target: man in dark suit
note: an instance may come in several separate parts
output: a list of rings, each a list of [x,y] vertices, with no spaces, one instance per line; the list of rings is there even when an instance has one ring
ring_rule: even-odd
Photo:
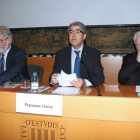
[[[97,83],[97,85],[101,85],[104,83],[104,79],[103,68],[100,61],[100,52],[97,50],[93,48],[91,48],[85,45],[84,42],[86,38],[86,29],[83,23],[79,22],[74,22],[70,24],[68,29],[69,35],[69,41],[71,45],[71,46],[64,48],[58,51],[57,51],[54,64],[53,71],[50,77],[50,83],[55,84],[59,84],[59,82],[56,78],[61,71],[62,70],[66,73],[68,74],[75,73],[75,67],[77,67],[76,70],[77,72],[77,68],[79,75],[76,71],[77,76],[77,79],[73,79],[71,82],[71,84],[75,87],[80,87],[78,88],[89,86],[96,86],[96,84],[92,82],[91,76],[90,76],[85,67],[83,63],[80,62],[81,57],[87,64],[89,68],[92,73],[92,75],[95,79]],[[79,63],[78,67],[76,66],[75,65],[77,60],[75,59],[79,59]],[[77,52],[79,53],[77,56]]]
[[[125,82],[126,85],[140,85],[140,31],[138,32],[136,32],[134,36],[134,43],[137,51],[132,53],[125,56],[124,55],[122,66],[119,72],[118,76],[119,80]]]
[[[27,56],[26,51],[10,44],[12,44],[12,35],[10,31],[7,27],[3,26],[0,26],[0,54],[1,60],[3,57],[3,62],[1,62],[0,64],[0,85],[8,81],[15,81],[19,82],[23,79],[30,79],[29,74],[28,76],[27,63]],[[2,65],[1,63],[2,63],[4,64]]]

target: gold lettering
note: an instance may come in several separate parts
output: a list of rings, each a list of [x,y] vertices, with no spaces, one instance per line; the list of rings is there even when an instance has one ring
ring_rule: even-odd
[[[48,122],[48,127],[51,128],[52,127],[52,123],[50,122]]]

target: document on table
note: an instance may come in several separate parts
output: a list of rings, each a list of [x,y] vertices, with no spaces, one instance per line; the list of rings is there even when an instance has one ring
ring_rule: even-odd
[[[80,89],[81,88],[71,87],[58,87],[57,89],[52,92],[53,93],[57,94],[70,95],[77,95]]]
[[[76,74],[77,73],[67,74],[66,74],[62,69],[60,74],[57,74],[59,75],[55,78],[59,81],[59,85],[62,86],[73,86],[73,85],[69,83],[74,79],[77,79]]]
[[[140,92],[140,86],[136,85],[136,92]]]
[[[15,88],[21,84],[18,82],[7,82],[5,83],[1,86],[0,87],[1,88]]]

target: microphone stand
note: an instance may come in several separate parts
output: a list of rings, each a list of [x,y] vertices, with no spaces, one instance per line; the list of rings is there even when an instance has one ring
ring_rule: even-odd
[[[100,91],[99,86],[98,86],[96,81],[92,74],[92,73],[89,68],[87,64],[84,60],[85,59],[81,59],[81,61],[84,65],[90,76],[91,76],[93,86],[95,84],[98,88],[98,96],[102,96],[100,93]]]

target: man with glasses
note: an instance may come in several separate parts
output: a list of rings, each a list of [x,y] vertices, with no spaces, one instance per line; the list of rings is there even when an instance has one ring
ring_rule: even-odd
[[[139,31],[135,33],[134,36],[134,43],[136,48],[136,52],[134,52],[123,57],[123,61],[122,66],[119,72],[119,80],[125,82],[126,85],[140,85],[140,31]]]
[[[71,84],[75,87],[81,88],[84,87],[89,86],[93,86],[101,85],[104,83],[104,79],[103,68],[100,61],[100,52],[97,50],[93,48],[89,47],[84,44],[86,37],[86,29],[83,23],[79,22],[74,22],[70,24],[68,28],[69,37],[69,41],[71,45],[71,46],[64,48],[58,51],[57,51],[54,64],[53,71],[50,77],[50,83],[54,84],[52,85],[59,84],[59,82],[56,78],[61,71],[62,69],[66,74],[76,73],[77,77],[77,79],[73,79],[71,82]],[[82,63],[81,62],[81,57],[88,66],[93,76],[97,83],[97,85],[96,84],[92,82],[92,79],[84,64]]]
[[[30,79],[29,74],[28,76],[27,63],[27,55],[25,50],[15,47],[17,46],[12,45],[12,35],[9,29],[5,26],[0,26],[0,85],[1,85],[8,81],[14,81],[19,82],[23,79]]]

